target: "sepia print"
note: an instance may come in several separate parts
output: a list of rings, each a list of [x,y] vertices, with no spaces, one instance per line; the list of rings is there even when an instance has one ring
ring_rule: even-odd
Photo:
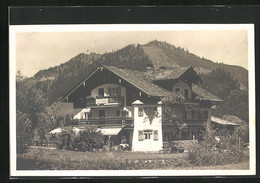
[[[254,99],[254,26],[249,24],[225,25],[173,25],[68,25],[10,26],[10,108],[11,176],[145,176],[208,175],[255,175],[255,128]]]

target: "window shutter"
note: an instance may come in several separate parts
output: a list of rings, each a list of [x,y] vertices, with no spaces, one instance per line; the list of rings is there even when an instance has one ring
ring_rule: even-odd
[[[142,108],[138,108],[138,116],[141,117],[143,116],[143,109]]]
[[[154,107],[153,110],[153,115],[154,117],[158,117],[158,114],[157,107]]]
[[[145,140],[144,139],[144,134],[142,130],[139,130],[138,133],[138,137],[139,141]]]
[[[110,97],[111,95],[111,87],[108,87],[108,93]]]
[[[121,96],[121,87],[118,87],[117,90],[117,96]]]
[[[154,130],[154,140],[158,140],[158,130]]]
[[[206,109],[204,112],[204,118],[207,119],[208,119],[208,111]]]

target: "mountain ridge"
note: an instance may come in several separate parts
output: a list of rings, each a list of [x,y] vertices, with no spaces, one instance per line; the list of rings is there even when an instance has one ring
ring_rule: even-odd
[[[155,69],[157,69],[162,66],[169,68],[178,67],[183,67],[192,66],[200,74],[208,74],[213,70],[219,67],[225,68],[235,79],[239,81],[243,88],[247,88],[248,85],[247,78],[248,71],[244,68],[240,66],[229,65],[221,63],[217,63],[191,53],[186,48],[177,47],[166,42],[165,42],[155,40],[143,45],[137,44],[131,44],[115,51],[107,52],[103,54],[93,53],[87,54],[81,53],[72,58],[68,61],[57,66],[37,72],[33,77],[29,78],[35,81],[35,84],[46,93],[49,103],[56,101],[75,86],[78,82],[84,79],[93,69],[100,64],[104,64],[114,66],[122,66],[129,69],[145,71],[148,64],[153,64]]]

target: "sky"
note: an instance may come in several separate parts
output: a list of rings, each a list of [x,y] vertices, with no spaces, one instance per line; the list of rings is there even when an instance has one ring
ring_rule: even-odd
[[[120,49],[130,44],[145,44],[154,40],[165,41],[176,46],[187,48],[189,52],[216,62],[222,62],[226,64],[243,66],[241,67],[248,68],[248,39],[247,30],[179,30],[163,31],[160,30],[156,31],[97,31],[75,32],[16,32],[16,70],[20,70],[26,76],[30,77],[37,73],[40,70],[59,65],[68,61],[80,53],[89,53],[93,52],[98,53],[102,53]]]

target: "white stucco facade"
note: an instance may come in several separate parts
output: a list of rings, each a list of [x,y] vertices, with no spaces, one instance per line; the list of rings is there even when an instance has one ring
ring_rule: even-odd
[[[121,91],[120,96],[125,97],[126,95],[126,90],[125,88],[121,86],[116,84],[108,83],[109,84],[104,84],[99,86],[95,88],[91,91],[91,97],[97,97],[99,95],[98,91],[100,88],[104,88],[104,97],[106,97],[110,96],[108,90],[109,87],[112,88],[120,87],[121,88],[120,91]]]
[[[163,144],[162,129],[162,105],[160,104],[156,105],[152,105],[134,104],[133,102],[134,112],[134,126],[132,144],[132,151],[157,151],[157,152],[162,149]],[[152,114],[147,114],[151,109],[153,113],[156,107],[157,113],[155,116],[152,112]],[[141,111],[142,109],[143,111],[143,115],[140,115]]]

